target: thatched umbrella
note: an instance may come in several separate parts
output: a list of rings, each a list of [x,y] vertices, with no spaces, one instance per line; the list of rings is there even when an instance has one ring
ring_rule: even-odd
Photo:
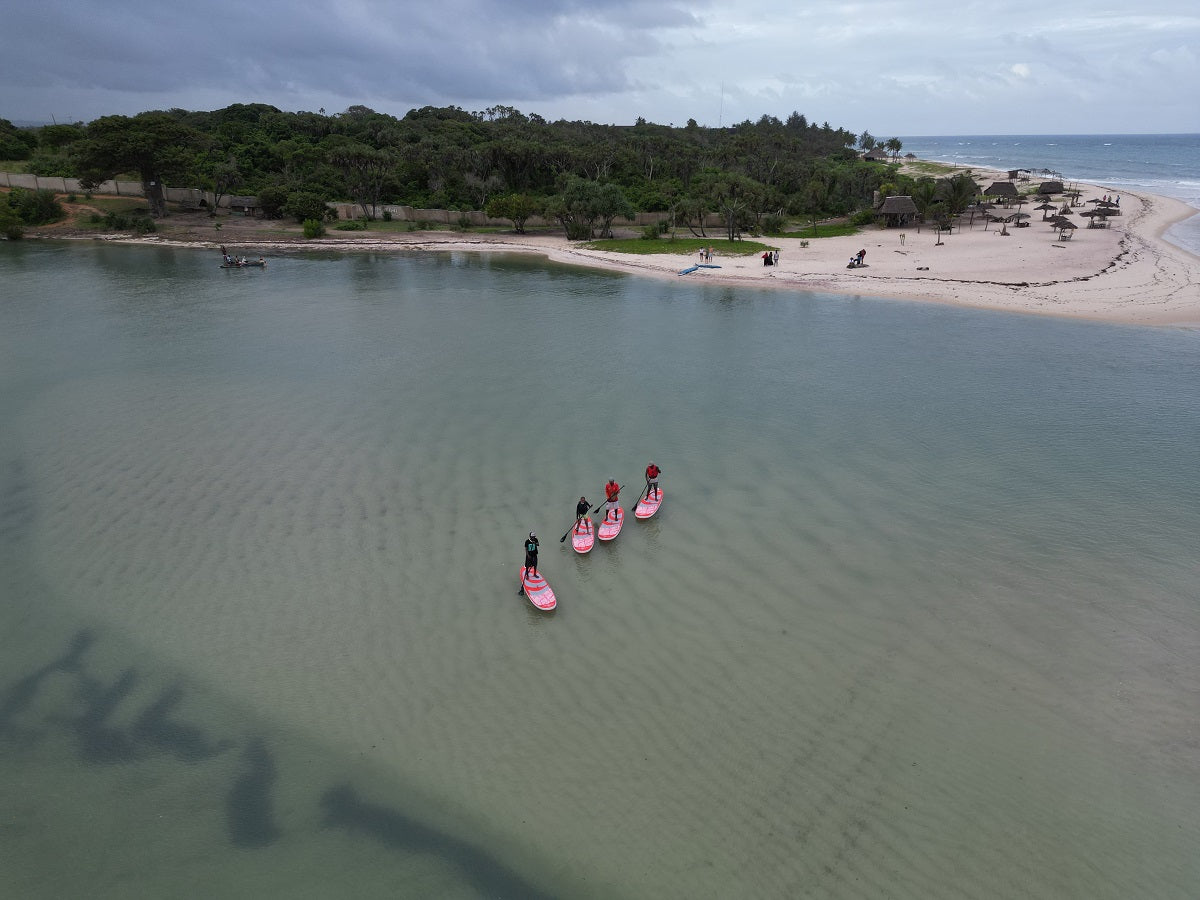
[[[1049,218],[1048,213],[1051,210],[1056,210],[1058,207],[1054,204],[1044,202],[1033,208],[1043,211],[1043,221],[1045,221]]]
[[[1068,238],[1069,233],[1077,228],[1076,224],[1064,219],[1057,226],[1060,240],[1064,240]]]

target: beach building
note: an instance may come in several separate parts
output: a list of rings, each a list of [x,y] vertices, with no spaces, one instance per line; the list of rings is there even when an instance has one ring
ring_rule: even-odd
[[[883,219],[885,227],[899,227],[909,224],[915,220],[918,214],[918,209],[911,196],[905,195],[887,196],[876,210],[876,215]]]

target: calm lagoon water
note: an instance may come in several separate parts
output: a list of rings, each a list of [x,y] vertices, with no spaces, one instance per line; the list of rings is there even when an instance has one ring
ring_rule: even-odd
[[[812,897],[1195,897],[1200,891],[1200,561],[1200,332],[1105,326],[870,299],[641,280],[512,257],[457,254],[282,256],[263,271],[219,271],[214,252],[30,242],[0,245],[0,873],[4,896]],[[609,475],[637,490],[649,458],[663,466],[664,509],[582,559],[560,542],[581,492],[595,499]],[[515,592],[524,534],[542,537],[542,568],[559,594],[559,610],[541,615]]]

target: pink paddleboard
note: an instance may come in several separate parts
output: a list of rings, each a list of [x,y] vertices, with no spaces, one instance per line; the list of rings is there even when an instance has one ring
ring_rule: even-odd
[[[522,585],[526,596],[535,607],[544,611],[553,610],[556,606],[556,598],[548,583],[540,573],[535,575],[529,569],[523,569],[524,576],[522,580]]]
[[[660,488],[655,492],[656,496],[652,496],[648,495],[639,501],[635,508],[635,517],[641,520],[648,519],[655,515],[661,504],[663,496],[662,488]]]
[[[584,517],[579,523],[577,529],[572,529],[572,545],[574,550],[581,554],[587,554],[595,544],[596,530],[589,517]]]
[[[600,541],[610,541],[617,537],[620,532],[623,525],[624,517],[624,513],[623,508],[618,505],[613,512],[613,517],[606,521],[601,522],[597,529],[597,536]]]

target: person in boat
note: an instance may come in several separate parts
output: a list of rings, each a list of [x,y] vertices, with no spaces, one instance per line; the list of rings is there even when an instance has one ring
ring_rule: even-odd
[[[649,498],[652,489],[656,500],[658,498],[659,492],[658,478],[661,472],[661,470],[652,460],[646,468],[645,472],[647,484],[647,498]]]
[[[605,521],[608,522],[611,514],[614,520],[616,519],[615,512],[619,501],[620,484],[611,478],[605,485],[605,494],[606,498],[605,509]]]
[[[585,496],[581,496],[576,507],[576,516],[575,533],[581,533],[587,529],[583,529],[583,523],[587,516],[591,505]]]
[[[533,575],[537,576],[539,542],[535,533],[531,531],[526,539],[524,547],[525,551],[525,570],[522,576],[523,582],[526,573],[532,571]]]

